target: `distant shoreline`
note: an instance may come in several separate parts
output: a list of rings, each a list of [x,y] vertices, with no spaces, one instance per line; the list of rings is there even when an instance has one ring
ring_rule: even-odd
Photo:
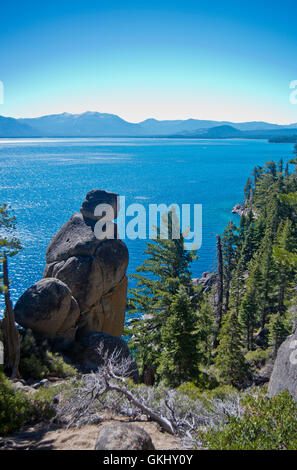
[[[228,140],[241,141],[247,140],[266,141],[270,143],[295,143],[297,139],[292,142],[290,141],[279,141],[275,139],[271,139],[263,137],[220,137],[205,137],[169,136],[160,135],[146,136],[135,136],[115,135],[109,136],[103,135],[101,136],[87,135],[85,136],[0,136],[0,143],[2,139],[20,139],[24,140],[37,139],[41,140],[48,139],[113,139],[162,139],[166,140],[170,139],[175,140],[199,140],[203,141],[214,140],[220,140],[224,141]]]

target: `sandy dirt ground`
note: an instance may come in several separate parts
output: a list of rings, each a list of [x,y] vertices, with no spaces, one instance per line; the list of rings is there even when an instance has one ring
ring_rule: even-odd
[[[161,431],[159,426],[155,423],[146,419],[140,420],[130,420],[124,417],[114,417],[116,418],[105,420],[101,424],[91,425],[86,425],[79,428],[71,428],[67,429],[61,426],[53,425],[38,424],[34,426],[24,428],[23,430],[5,438],[0,438],[0,449],[13,450],[93,450],[99,432],[105,425],[116,422],[130,422],[144,429],[151,437],[156,450],[167,450],[182,449],[181,442],[173,436]]]

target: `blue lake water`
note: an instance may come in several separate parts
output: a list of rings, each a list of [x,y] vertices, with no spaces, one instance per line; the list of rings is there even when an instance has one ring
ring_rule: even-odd
[[[215,234],[221,233],[230,219],[238,220],[237,216],[231,214],[232,207],[243,199],[243,187],[254,166],[263,164],[269,160],[278,160],[282,157],[285,162],[292,157],[293,144],[273,144],[257,140],[226,140],[124,139],[114,139],[97,138],[90,139],[0,139],[0,203],[10,203],[17,218],[17,233],[25,249],[10,261],[11,294],[14,302],[31,285],[42,277],[45,260],[45,250],[52,237],[74,212],[78,211],[86,193],[93,188],[116,192],[126,197],[126,204],[137,202],[147,206],[151,203],[203,204],[203,238],[198,260],[192,267],[193,277],[197,277],[204,271],[213,271],[215,267]],[[129,275],[144,261],[143,251],[146,244],[144,240],[125,240],[130,254]],[[0,312],[3,307],[3,299],[0,300]]]

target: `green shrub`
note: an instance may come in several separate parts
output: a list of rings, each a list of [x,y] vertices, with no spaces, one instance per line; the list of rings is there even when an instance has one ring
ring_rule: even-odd
[[[238,395],[239,393],[237,389],[231,385],[222,385],[222,384],[217,387],[211,390],[207,390],[202,393],[203,397],[209,400],[224,400],[231,396]]]
[[[179,386],[177,389],[179,391],[185,395],[191,400],[193,401],[201,399],[201,390],[192,382],[188,382]]]
[[[64,361],[63,357],[57,353],[53,353],[49,351],[48,351],[46,355],[46,361],[50,372],[58,377],[66,378],[67,377],[73,376],[77,374],[77,370],[72,366]]]
[[[50,371],[42,361],[42,360],[32,355],[28,357],[23,357],[21,360],[20,366],[20,370],[22,377],[27,378],[25,379],[30,378],[38,380],[42,379],[47,376],[49,375]]]
[[[14,390],[10,382],[6,377],[3,372],[0,371],[0,435],[4,435],[17,430],[21,427],[27,422],[29,415],[30,402],[24,393]]]
[[[21,331],[22,340],[21,338],[21,354],[19,370],[22,376],[26,379],[31,378],[36,380],[40,380],[48,376],[49,374],[64,378],[75,375],[77,372],[75,368],[65,362],[64,358],[59,353],[51,351],[51,347],[48,341],[33,335],[31,330]]]
[[[297,446],[297,405],[287,390],[275,397],[269,398],[262,392],[256,397],[250,394],[245,397],[242,401],[244,412],[242,418],[229,416],[228,421],[222,428],[217,428],[201,434],[202,440],[205,446],[210,449],[223,450],[296,450]]]
[[[271,350],[269,349],[264,350],[260,348],[257,349],[253,351],[249,351],[245,356],[245,358],[247,362],[249,367],[254,370],[263,367],[265,364],[269,359],[271,354]]]
[[[0,370],[0,435],[5,435],[17,431],[27,424],[31,424],[42,421],[47,421],[55,416],[55,410],[53,404],[53,392],[44,392],[44,389],[30,395],[21,390],[15,390],[7,377]]]

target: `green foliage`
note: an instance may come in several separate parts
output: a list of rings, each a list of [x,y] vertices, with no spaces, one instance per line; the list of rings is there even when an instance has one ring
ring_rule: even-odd
[[[167,322],[162,328],[161,337],[163,348],[161,353],[157,372],[167,386],[174,386],[198,376],[198,365],[200,361],[200,356],[198,350],[198,335],[195,329],[197,321],[197,316],[193,310],[190,299],[185,290],[181,288],[174,296],[170,308],[170,315]]]
[[[10,214],[9,208],[8,204],[2,204],[0,207],[0,228],[1,232],[0,241],[0,263],[2,263],[5,258],[15,256],[22,248],[20,241],[14,234],[14,230],[16,229],[16,218]],[[0,287],[1,288],[0,292],[5,290],[2,281]]]
[[[180,231],[178,220],[174,211],[169,211],[168,216],[168,238],[164,238],[164,227],[167,226],[167,221],[163,219],[161,229],[157,228],[156,238],[152,243],[148,243],[145,253],[148,257],[144,263],[136,271],[144,273],[132,275],[138,281],[137,288],[130,291],[131,296],[129,300],[129,315],[132,319],[132,326],[129,333],[131,337],[130,343],[131,349],[135,351],[138,364],[141,370],[147,365],[155,365],[158,373],[167,384],[178,384],[182,381],[197,377],[200,356],[198,341],[203,333],[202,321],[206,326],[206,309],[200,316],[197,312],[201,299],[201,290],[195,288],[192,282],[189,268],[191,263],[196,257],[196,253],[185,250],[184,238]]]
[[[282,343],[291,332],[290,322],[286,316],[279,313],[272,317],[268,326],[269,328],[269,344],[271,347],[273,352],[273,356],[276,357],[278,349]]]
[[[210,449],[221,450],[296,450],[297,446],[297,436],[296,432],[297,424],[297,405],[292,398],[287,390],[275,397],[269,398],[262,393],[256,397],[250,394],[245,397],[242,401],[244,412],[242,417],[235,417],[229,416],[227,423],[222,428],[218,428],[202,433],[202,438],[205,446]]]
[[[265,364],[269,359],[271,354],[271,350],[269,349],[264,350],[260,348],[256,348],[258,349],[248,351],[245,357],[247,363],[249,368],[253,370],[259,369],[265,365]]]
[[[66,362],[59,353],[51,351],[49,343],[45,340],[36,336],[34,336],[31,330],[22,331],[21,350],[21,357],[19,369],[22,376],[26,379],[30,378],[38,380],[42,379],[51,374],[60,377],[66,377],[75,375],[77,373],[76,369]]]
[[[27,424],[42,421],[48,421],[56,414],[52,403],[52,397],[47,397],[38,392],[34,395],[30,395],[20,390],[15,390],[7,377],[0,370],[0,435],[5,435],[17,431]]]
[[[295,299],[294,286],[296,282],[297,268],[297,187],[296,158],[289,162],[295,165],[295,173],[290,174],[287,163],[283,172],[284,164],[283,159],[277,164],[273,161],[268,161],[264,167],[256,167],[252,173],[253,181],[249,178],[245,190],[245,205],[250,210],[248,214],[241,217],[240,223],[237,231],[228,224],[224,233],[226,238],[224,261],[224,315],[227,319],[232,309],[240,315],[237,330],[243,341],[240,348],[242,352],[253,351],[258,340],[255,333],[260,330],[263,334],[261,348],[271,347],[272,357],[276,355],[278,347],[290,332],[290,324],[293,320],[288,313],[288,307],[294,305]],[[224,363],[228,355],[226,351],[220,350],[216,362],[219,369],[226,369],[222,376],[227,379],[227,367]],[[229,344],[229,361],[230,357],[231,344]]]
[[[0,435],[4,435],[17,430],[21,427],[28,421],[29,417],[28,408],[29,410],[29,399],[22,393],[18,391],[14,391],[10,382],[6,377],[3,372],[0,371]]]
[[[31,378],[37,380],[43,379],[44,378],[49,375],[49,370],[47,366],[43,363],[41,359],[32,355],[33,356],[27,357],[22,357],[20,367],[20,372],[22,376],[26,379]]]
[[[264,167],[256,166],[244,189],[246,210],[237,228],[233,222],[229,222],[221,238],[222,253],[223,297],[218,310],[217,290],[206,293],[193,287],[189,267],[196,254],[185,252],[183,237],[177,240],[169,236],[165,241],[161,236],[163,228],[157,230],[157,239],[148,245],[146,252],[148,258],[134,277],[138,280],[137,288],[132,290],[129,311],[132,326],[126,330],[131,338],[130,342],[140,369],[147,365],[155,365],[159,379],[163,379],[165,384],[175,387],[184,382],[191,382],[200,387],[209,388],[200,371],[204,367],[209,370],[215,366],[217,377],[222,383],[240,388],[248,385],[250,381],[250,369],[254,371],[276,356],[278,348],[290,332],[294,320],[291,307],[296,305],[297,249],[297,158],[289,162],[295,166],[295,172],[289,171],[289,164],[281,159],[278,163],[269,160]],[[171,213],[169,218],[173,224],[175,215]]]
[[[188,399],[192,401],[201,400],[206,404],[209,401],[216,399],[223,400],[231,395],[239,393],[235,388],[229,385],[219,385],[217,381],[213,378],[208,383],[208,387],[203,388],[199,386],[192,382],[185,383],[180,386],[176,389],[188,397]]]
[[[217,355],[215,360],[215,364],[218,370],[223,383],[237,387],[242,386],[246,380],[248,371],[246,362],[243,354],[242,333],[242,327],[239,321],[238,316],[235,310],[230,310],[226,316],[221,331],[219,339],[219,345],[217,349]]]

